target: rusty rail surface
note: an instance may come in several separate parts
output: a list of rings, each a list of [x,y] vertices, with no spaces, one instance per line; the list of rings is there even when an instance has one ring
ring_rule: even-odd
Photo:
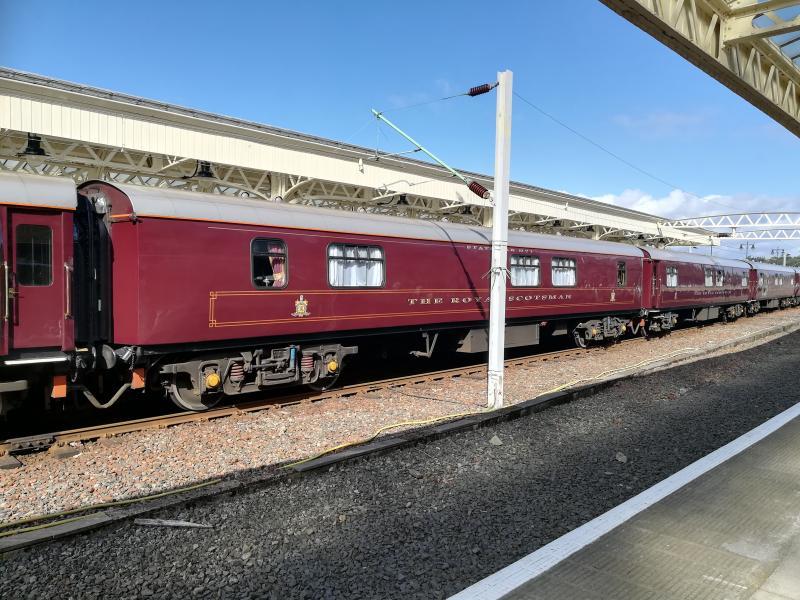
[[[0,442],[0,456],[51,449],[57,453],[61,450],[68,453],[69,443],[91,441],[149,429],[160,429],[193,422],[199,422],[260,411],[283,408],[373,392],[399,387],[422,384],[427,382],[453,378],[485,375],[487,366],[483,364],[448,369],[345,386],[321,392],[305,391],[285,396],[279,399],[271,398],[239,402],[202,412],[181,412],[114,423],[7,439]],[[604,351],[604,347],[584,349],[577,348],[543,353],[506,360],[505,367],[515,367]],[[637,337],[625,342],[644,341]]]

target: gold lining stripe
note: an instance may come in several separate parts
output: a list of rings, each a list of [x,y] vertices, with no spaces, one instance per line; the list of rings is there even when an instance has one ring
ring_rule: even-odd
[[[442,311],[405,312],[389,313],[380,313],[360,315],[338,315],[303,318],[289,318],[266,320],[234,321],[214,321],[215,325],[209,327],[239,326],[263,324],[285,323],[314,322],[333,320],[347,320],[370,319],[386,317],[420,316],[470,313],[478,311],[477,305],[466,309]],[[607,304],[595,302],[591,303],[557,304],[562,307],[603,306]],[[545,309],[552,305],[543,305],[538,307],[526,306],[507,307],[507,310],[530,310],[538,308]]]
[[[77,209],[69,207],[59,206],[40,204],[33,204],[17,202],[0,202],[0,205],[11,206],[17,206],[29,208],[40,208],[45,209],[66,211],[73,212]]]

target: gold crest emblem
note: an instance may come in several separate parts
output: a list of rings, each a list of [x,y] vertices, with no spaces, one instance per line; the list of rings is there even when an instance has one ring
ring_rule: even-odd
[[[306,317],[311,315],[308,311],[308,306],[309,302],[305,299],[303,295],[299,295],[301,296],[295,302],[295,312],[291,313],[291,316],[296,317]]]

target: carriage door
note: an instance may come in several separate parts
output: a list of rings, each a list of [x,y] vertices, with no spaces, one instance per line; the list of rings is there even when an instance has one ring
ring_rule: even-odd
[[[6,256],[9,267],[4,284],[6,299],[9,339],[9,348],[42,348],[62,346],[66,299],[64,269],[62,221],[62,214],[23,211],[9,208],[9,223]]]

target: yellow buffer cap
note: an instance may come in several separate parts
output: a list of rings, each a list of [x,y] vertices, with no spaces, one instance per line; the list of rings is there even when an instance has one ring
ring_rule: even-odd
[[[211,388],[215,388],[220,385],[221,381],[219,374],[215,372],[211,372],[213,373],[208,374],[205,379],[206,387]]]

